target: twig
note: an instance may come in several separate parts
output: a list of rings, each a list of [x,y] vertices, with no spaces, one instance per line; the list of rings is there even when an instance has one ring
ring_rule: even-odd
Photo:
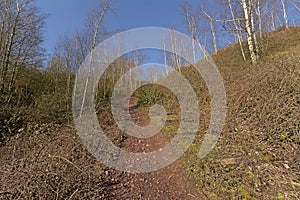
[[[59,156],[51,156],[49,153],[49,157],[54,158],[56,158],[64,160],[73,166],[81,172],[83,171],[77,166],[69,160],[66,158]]]
[[[78,187],[72,194],[69,198],[69,200],[73,199],[72,198],[78,190]]]

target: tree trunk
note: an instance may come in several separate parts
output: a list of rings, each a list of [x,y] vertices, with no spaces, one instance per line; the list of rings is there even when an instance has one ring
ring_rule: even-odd
[[[240,48],[242,56],[244,61],[246,61],[246,58],[244,50],[242,43],[243,39],[242,38],[242,34],[240,30],[241,28],[237,23],[235,17],[232,7],[231,2],[231,0],[228,0],[228,3],[229,7],[233,22],[234,26],[236,30],[236,31],[235,35],[238,41]]]
[[[196,63],[195,46],[195,45],[194,41],[197,36],[196,30],[196,26],[194,17],[190,12],[190,7],[187,6],[189,5],[184,5],[183,8],[185,15],[187,26],[189,31],[191,35],[193,40],[192,43],[192,50],[193,58],[193,62]]]
[[[271,15],[272,23],[272,31],[275,31],[276,29],[275,20],[273,11]]]
[[[253,37],[251,27],[251,21],[249,15],[249,8],[248,8],[246,0],[242,0],[241,2],[245,20],[246,30],[248,46],[251,60],[254,65],[257,61],[257,57],[255,51],[255,49],[253,41]]]
[[[4,94],[4,87],[8,70],[10,60],[12,49],[13,44],[16,32],[17,25],[17,21],[18,22],[21,9],[18,8],[17,10],[16,17],[15,16],[12,28],[9,39],[8,38],[8,43],[6,51],[4,55],[3,68],[2,76],[0,82],[0,93]]]
[[[213,39],[213,44],[215,53],[217,54],[218,49],[217,48],[217,42],[215,29],[214,25],[214,21],[212,20],[210,20],[210,26]]]
[[[98,19],[95,19],[95,29],[93,41],[91,49],[90,58],[90,62],[92,62],[93,58],[92,58],[94,51],[94,50],[96,46],[97,38],[100,25],[102,22],[106,13],[110,6],[110,2],[105,2],[105,4],[103,5],[101,5],[101,11]],[[82,115],[84,106],[86,99],[87,88],[89,83],[89,78],[87,75],[87,77],[84,90],[82,102],[80,112],[80,116]],[[94,90],[95,86],[93,86],[92,97],[93,99],[94,97]],[[89,67],[88,76],[89,74],[90,76],[91,70]]]
[[[172,42],[171,40],[172,46],[172,51],[174,52],[172,58],[173,56],[173,62],[172,64],[176,65],[174,66],[177,71],[181,72],[181,68],[180,64],[181,65],[178,49],[179,45],[179,41],[177,41],[177,39],[175,35],[175,29],[173,29],[173,32],[171,38]]]
[[[282,7],[283,11],[283,15],[285,22],[285,27],[288,28],[289,28],[289,25],[287,12],[285,2],[284,0],[281,0]]]
[[[261,8],[260,0],[257,0],[257,8],[256,8],[258,20],[259,36],[261,40],[263,36],[262,23]]]
[[[255,31],[254,15],[253,12],[254,14],[254,9],[253,0],[249,0],[249,11],[250,15],[251,27],[251,32],[253,39],[255,51],[256,58],[258,59],[259,57],[259,47]]]
[[[164,42],[164,58],[165,72],[167,77],[168,75],[168,66],[167,59],[166,51],[165,47],[166,49],[165,44]]]

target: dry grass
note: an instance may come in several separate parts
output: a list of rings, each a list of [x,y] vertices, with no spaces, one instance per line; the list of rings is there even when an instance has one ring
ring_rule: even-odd
[[[58,131],[41,135],[31,134],[25,134],[13,137],[5,146],[1,148],[0,188],[0,199],[96,199],[103,199],[112,198],[113,194],[110,193],[110,189],[116,182],[106,177],[107,170],[94,158],[86,150],[81,143],[74,129],[70,127],[66,127]],[[113,175],[117,177],[122,173]]]
[[[214,58],[224,77],[225,85],[228,97],[228,109],[227,120],[222,134],[217,145],[207,158],[199,160],[194,156],[201,142],[201,138],[190,150],[189,157],[183,164],[188,172],[194,175],[199,184],[199,189],[203,191],[209,199],[279,199],[283,197],[287,199],[300,199],[300,162],[299,158],[300,150],[300,72],[300,58],[299,54],[300,34],[299,28],[278,31],[267,38],[268,50],[256,66],[241,62],[237,47],[233,46],[221,52]]]

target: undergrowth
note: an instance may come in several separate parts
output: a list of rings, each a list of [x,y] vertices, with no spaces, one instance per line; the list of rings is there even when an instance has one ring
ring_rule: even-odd
[[[213,57],[223,75],[228,99],[227,120],[220,138],[212,152],[205,158],[201,160],[196,156],[202,142],[205,129],[200,129],[198,138],[189,150],[188,155],[183,161],[183,165],[187,172],[196,179],[200,190],[204,193],[207,199],[300,199],[300,161],[298,156],[300,152],[300,76],[300,59],[299,55],[300,41],[299,28],[292,29],[278,31],[265,38],[267,47],[258,64],[252,67],[247,63],[241,62],[241,57],[238,53],[238,46],[233,46],[220,52],[217,56]],[[207,126],[207,122],[201,122]]]

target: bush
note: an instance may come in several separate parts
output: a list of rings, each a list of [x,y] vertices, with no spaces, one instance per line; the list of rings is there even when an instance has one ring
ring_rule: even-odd
[[[138,99],[138,105],[144,105],[148,106],[153,105],[159,102],[161,102],[162,98],[162,93],[158,85],[149,84],[140,88],[136,94],[136,96]]]
[[[67,88],[67,79],[69,75],[63,72],[50,72],[48,71],[44,72],[34,69],[29,69],[25,68],[21,70],[21,74],[15,84],[13,89],[9,92],[5,90],[5,94],[0,95],[1,104],[0,105],[0,140],[4,140],[5,136],[11,136],[17,133],[21,133],[27,130],[30,132],[35,132],[44,133],[50,130],[52,126],[56,126],[57,124],[61,124],[70,120],[72,116],[71,109],[71,103],[72,87]],[[70,86],[72,84],[73,76],[72,74]]]

